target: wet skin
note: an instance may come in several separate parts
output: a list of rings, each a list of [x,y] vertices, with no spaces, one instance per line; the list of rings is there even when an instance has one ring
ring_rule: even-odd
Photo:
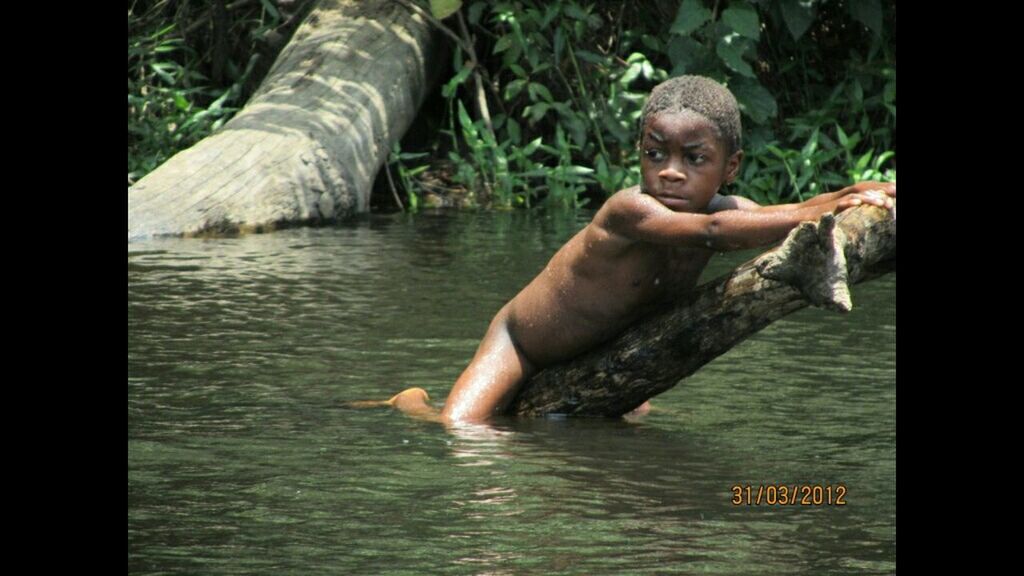
[[[613,337],[653,307],[691,290],[714,252],[767,245],[780,240],[800,222],[864,203],[885,206],[895,194],[895,185],[864,183],[799,204],[763,207],[743,198],[717,195],[722,184],[735,180],[744,153],[729,153],[715,126],[703,116],[690,112],[679,114],[660,114],[649,119],[640,141],[642,185],[617,192],[604,204],[591,221],[553,256],[546,267],[496,315],[470,364],[456,382],[440,415],[428,407],[425,391],[410,388],[388,402],[410,414],[447,423],[482,422],[505,411],[521,385],[540,368],[571,358]],[[866,192],[884,188],[883,195]]]

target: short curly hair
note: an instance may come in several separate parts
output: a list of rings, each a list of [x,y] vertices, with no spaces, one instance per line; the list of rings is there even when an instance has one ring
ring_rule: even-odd
[[[741,148],[741,129],[740,112],[735,97],[726,87],[707,77],[687,75],[672,78],[656,86],[652,91],[643,109],[640,128],[642,137],[643,130],[649,118],[659,113],[679,113],[687,110],[695,112],[705,117],[717,127],[730,156]]]

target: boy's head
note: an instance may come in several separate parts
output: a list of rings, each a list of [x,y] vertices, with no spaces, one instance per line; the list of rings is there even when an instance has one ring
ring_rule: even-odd
[[[697,76],[681,76],[666,81],[654,88],[643,110],[640,139],[642,177],[642,189],[673,210],[691,212],[702,211],[723,183],[732,182],[736,177],[742,157],[740,113],[735,97],[722,85],[708,78]]]
[[[740,113],[736,99],[728,89],[712,79],[701,76],[679,76],[665,81],[653,89],[642,111],[641,133],[651,117],[663,113],[680,113],[686,111],[692,111],[710,120],[719,130],[721,139],[730,155],[741,149],[741,124]]]

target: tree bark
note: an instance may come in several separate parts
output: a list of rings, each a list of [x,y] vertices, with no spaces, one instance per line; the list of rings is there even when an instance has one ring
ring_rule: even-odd
[[[511,404],[510,412],[517,415],[569,414],[581,416],[619,416],[636,408],[646,400],[676,385],[679,381],[772,322],[810,304],[842,312],[852,309],[848,286],[895,270],[896,246],[896,213],[865,205],[835,217],[827,214],[818,222],[806,222],[795,228],[781,245],[734,269],[731,273],[703,285],[636,324],[619,337],[568,362],[545,369],[529,380]]]
[[[245,108],[216,133],[176,155],[128,189],[128,236],[130,240],[163,235],[198,235],[269,230],[287,225],[332,220],[369,209],[369,195],[376,175],[392,147],[408,129],[433,77],[427,67],[435,42],[429,23],[392,0],[322,0],[303,22]]]

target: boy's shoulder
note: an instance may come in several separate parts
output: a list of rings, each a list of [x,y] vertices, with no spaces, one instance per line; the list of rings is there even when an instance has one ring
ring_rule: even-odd
[[[639,211],[647,208],[652,199],[644,194],[640,190],[640,185],[630,187],[620,190],[607,199],[601,209],[610,213],[620,213],[635,211]]]
[[[641,192],[639,185],[620,190],[607,198],[595,216],[593,222],[605,228],[616,228],[627,222],[632,221],[641,216],[646,209],[645,205],[647,200]]]

